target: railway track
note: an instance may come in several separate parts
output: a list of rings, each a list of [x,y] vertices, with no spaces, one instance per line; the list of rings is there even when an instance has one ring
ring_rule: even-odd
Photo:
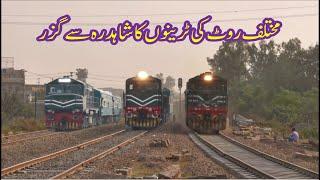
[[[319,174],[299,166],[267,154],[245,145],[228,137],[223,134],[217,135],[209,135],[189,134],[190,138],[201,148],[205,151],[213,158],[221,164],[238,175],[242,178],[257,178],[280,179],[319,179]]]
[[[143,131],[137,135],[114,146],[90,158],[85,160],[74,166],[68,169],[53,177],[51,178],[54,179],[60,179],[68,177],[73,174],[77,172],[82,170],[83,168],[96,160],[100,159],[112,153],[129,144],[133,142],[139,138],[141,136],[148,132],[149,131]]]
[[[45,163],[51,160],[68,154],[76,151],[83,150],[88,147],[96,144],[102,142],[102,141],[114,136],[123,132],[125,132],[125,130],[120,130],[120,131],[97,138],[77,145],[57,151],[53,153],[42,156],[38,158],[33,159],[5,168],[1,169],[1,178],[4,177],[4,178],[8,177],[8,175],[17,173],[21,173],[21,170],[23,170],[27,168],[33,169],[32,165],[33,166],[41,163]]]
[[[5,169],[1,172],[3,178],[15,179],[26,178],[49,179],[56,178],[60,179],[69,176],[74,173],[82,169],[86,165],[94,161],[114,152],[136,140],[139,137],[146,133],[146,131],[143,132],[139,131],[125,131],[123,130],[100,138],[98,143],[92,141],[87,143],[80,144],[75,147],[68,148],[68,150],[64,150],[39,158],[32,162],[33,165],[29,164],[27,167],[26,164],[20,163],[24,166],[17,164],[15,168]],[[112,139],[108,139],[108,141],[103,141],[108,137],[106,136],[113,137]],[[11,173],[8,173],[10,169],[11,169]]]
[[[43,131],[37,131],[28,133],[24,133],[13,135],[6,136],[2,137],[1,144],[1,146],[5,146],[14,144],[26,141],[37,139],[49,136],[60,134],[62,132],[56,132],[45,130],[41,130]]]

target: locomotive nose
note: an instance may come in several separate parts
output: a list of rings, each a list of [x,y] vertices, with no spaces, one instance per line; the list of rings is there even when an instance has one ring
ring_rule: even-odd
[[[204,120],[211,120],[211,114],[212,113],[208,112],[204,114]]]
[[[147,111],[144,109],[139,109],[138,112],[138,118],[143,120],[146,119],[147,119]]]

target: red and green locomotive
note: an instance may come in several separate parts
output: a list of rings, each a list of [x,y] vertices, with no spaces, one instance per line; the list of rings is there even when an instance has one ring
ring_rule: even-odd
[[[54,80],[46,84],[45,106],[46,122],[46,127],[58,130],[64,130],[79,129],[102,124],[111,121],[119,121],[122,109],[122,103],[120,97],[112,95],[112,93],[94,88],[90,85],[84,82],[67,77],[63,77]]]
[[[140,72],[137,77],[133,77],[126,80],[126,85],[124,98],[125,106],[125,120],[126,126],[135,129],[142,129],[153,128],[168,120],[170,115],[170,92],[167,88],[162,88],[162,84],[160,79],[148,75],[144,72]]]
[[[227,109],[228,105],[227,92],[227,81],[221,77],[217,76],[210,72],[206,72],[192,78],[187,82],[185,93],[186,118],[186,122],[187,126],[197,132],[202,133],[214,134],[219,132],[219,130],[224,130],[226,127]]]

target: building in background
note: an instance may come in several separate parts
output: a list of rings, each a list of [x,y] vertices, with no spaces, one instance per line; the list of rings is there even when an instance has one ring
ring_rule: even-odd
[[[22,69],[18,70],[13,67],[14,63],[13,62],[13,58],[11,57],[2,57],[1,62],[3,66],[2,65],[1,72],[1,95],[10,94],[8,93],[17,95],[19,99],[21,99],[25,102],[34,102],[34,98],[36,92],[37,94],[37,99],[42,100],[44,99],[45,87],[44,85],[39,85],[25,84],[25,74],[26,70]]]
[[[26,102],[34,102],[35,100],[35,93],[37,96],[37,101],[42,102],[44,101],[45,91],[45,85],[26,84],[25,87],[25,94],[24,92],[25,96]]]
[[[7,94],[15,94],[20,99],[26,100],[24,99],[25,95],[24,93],[25,83],[25,70],[22,69],[18,70],[14,69],[13,64],[13,57],[2,57],[1,60],[1,64],[3,65],[1,69],[1,96],[3,96]]]

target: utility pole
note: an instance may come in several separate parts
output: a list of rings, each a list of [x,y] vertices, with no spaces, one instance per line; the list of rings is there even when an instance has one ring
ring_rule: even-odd
[[[34,104],[34,110],[35,108],[34,113],[34,120],[38,119],[37,118],[37,103],[36,105],[37,99],[37,92],[35,91],[34,97],[35,95]]]
[[[179,116],[178,116],[180,120],[181,118],[181,94],[182,82],[182,78],[179,78],[178,81],[178,86],[180,95],[179,96]]]
[[[35,112],[34,116],[36,117],[34,117],[36,121],[37,117],[37,93],[39,86],[40,82],[40,78],[37,78],[38,82],[37,80],[37,88],[35,90],[35,105],[34,103]]]

